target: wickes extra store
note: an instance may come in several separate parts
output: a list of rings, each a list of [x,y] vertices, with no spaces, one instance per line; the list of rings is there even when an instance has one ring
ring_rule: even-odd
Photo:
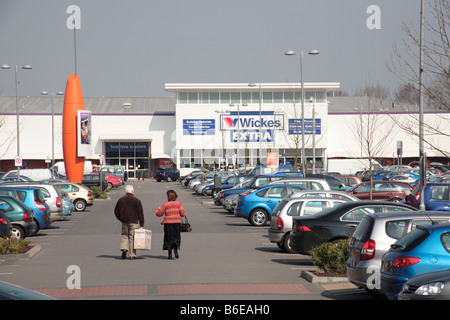
[[[316,160],[316,167],[323,167],[328,143],[327,132],[328,107],[327,92],[339,88],[339,83],[304,83],[303,90],[305,99],[302,104],[302,86],[298,83],[283,84],[279,83],[247,84],[209,84],[165,84],[165,90],[177,94],[176,109],[176,160],[177,168],[223,164],[255,165],[259,163],[266,163],[267,152],[277,152],[281,163],[287,161],[300,163],[303,138],[305,143],[305,161],[310,168],[313,156]],[[302,129],[306,132],[302,136]]]

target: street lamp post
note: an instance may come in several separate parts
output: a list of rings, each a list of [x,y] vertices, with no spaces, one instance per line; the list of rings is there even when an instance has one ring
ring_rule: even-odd
[[[301,77],[301,106],[302,128],[302,153],[301,157],[303,176],[305,176],[305,147],[304,126],[304,99],[305,101],[304,92],[303,67],[303,51],[300,51],[300,65],[301,71],[300,69]],[[285,51],[285,55],[292,56],[297,54],[297,53],[291,50]],[[308,52],[308,54],[313,55],[318,55],[319,51],[315,49],[312,50]]]
[[[15,83],[16,97],[15,101],[16,107],[16,132],[17,138],[16,136],[17,144],[17,157],[20,157],[20,144],[19,123],[19,118],[18,97],[18,87],[19,83],[18,78],[18,67],[16,64],[15,69]],[[20,166],[17,166],[17,176],[18,182],[20,179]],[[21,67],[23,68],[21,69],[28,70],[29,70],[33,68],[29,65],[25,65]],[[0,67],[3,69],[8,69],[12,68],[8,65],[5,64]]]
[[[237,148],[236,165],[238,168],[238,172],[239,170],[239,165],[240,147],[239,141],[240,139],[240,105],[238,104],[236,105],[232,103],[228,105],[231,107],[237,106],[237,121],[238,125],[237,129],[238,131]],[[247,104],[245,103],[241,105],[243,106],[247,106]],[[244,164],[245,166],[245,163]]]
[[[52,141],[51,145],[52,153],[52,158],[51,162],[52,166],[52,170],[51,172],[52,178],[55,178],[54,169],[55,160],[54,149],[54,102],[53,100],[54,94],[53,90],[51,93],[51,106],[52,122],[51,127],[52,135]],[[41,91],[41,95],[48,95],[48,92],[44,91],[42,93]],[[64,92],[58,92],[55,94],[60,95],[64,95]]]
[[[262,137],[262,98],[261,83],[258,84],[259,88],[259,156],[260,174],[262,171],[262,164],[261,160],[262,150],[262,143],[261,145]],[[254,83],[249,83],[248,86],[250,87],[254,87],[257,85]]]

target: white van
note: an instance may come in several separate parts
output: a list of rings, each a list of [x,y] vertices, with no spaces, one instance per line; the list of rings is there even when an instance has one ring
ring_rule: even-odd
[[[21,168],[20,173],[21,176],[25,176],[35,181],[43,180],[46,179],[50,179],[52,175],[51,176],[51,171],[48,169],[22,169]],[[4,179],[8,177],[13,176],[17,177],[17,170],[10,170],[1,178]]]

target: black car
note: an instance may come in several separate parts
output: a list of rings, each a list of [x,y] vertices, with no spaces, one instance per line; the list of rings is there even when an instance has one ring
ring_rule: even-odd
[[[7,238],[11,236],[12,226],[10,220],[3,210],[0,210],[0,237],[5,238]]]
[[[171,167],[169,168],[158,168],[156,173],[154,177],[156,180],[156,181],[160,182],[161,180],[165,180],[169,182],[172,181],[176,181],[180,178],[180,174],[178,169]]]
[[[331,207],[311,216],[293,217],[293,223],[291,235],[291,246],[292,250],[301,254],[308,254],[312,248],[326,242],[332,242],[337,241],[351,237],[359,223],[365,214],[370,213],[390,212],[397,211],[417,211],[417,209],[405,204],[389,202],[390,201],[351,201]]]
[[[97,186],[101,192],[108,188],[108,182],[105,175],[102,172],[102,181],[100,178],[100,173],[91,173],[89,174],[84,174],[82,180],[82,184],[90,188],[93,186]]]
[[[450,300],[450,270],[440,271],[420,274],[411,278],[406,282],[398,296],[399,300]]]

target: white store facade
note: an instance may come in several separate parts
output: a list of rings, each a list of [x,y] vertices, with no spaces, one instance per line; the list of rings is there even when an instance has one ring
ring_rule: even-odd
[[[338,82],[304,83],[303,90],[305,98],[302,105],[302,87],[300,83],[166,83],[165,90],[175,95],[168,98],[84,98],[85,109],[92,111],[91,157],[86,158],[93,162],[124,166],[132,178],[138,169],[144,171],[146,177],[152,176],[157,168],[164,166],[188,167],[217,166],[225,164],[257,165],[259,160],[265,164],[267,152],[277,152],[280,162],[300,163],[303,139],[307,166],[311,168],[314,152],[315,156],[315,167],[326,169],[328,158],[362,158],[366,156],[362,149],[360,140],[355,135],[355,128],[363,124],[366,111],[362,106],[368,102],[362,97],[333,97],[332,92],[340,87]],[[62,123],[63,97],[54,97],[51,101],[49,97],[19,97],[19,127],[18,131],[15,97],[0,97],[1,122],[0,133],[0,171],[15,169],[14,160],[17,155],[17,131],[20,135],[20,155],[23,159],[24,167],[35,168],[44,168],[52,157],[52,140],[55,161],[62,161]],[[446,163],[450,142],[450,112],[426,110],[424,118],[426,123],[446,134],[427,132],[425,138],[438,148],[429,148],[425,143],[425,149],[428,159]],[[402,141],[404,164],[418,159],[418,137],[397,127],[378,156],[388,165],[395,161],[398,141]],[[381,119],[380,132],[396,126],[399,121],[413,121],[410,115],[417,115],[417,110],[406,110],[386,100],[386,108],[379,109],[378,114]],[[304,136],[302,132],[302,119],[304,119]]]

